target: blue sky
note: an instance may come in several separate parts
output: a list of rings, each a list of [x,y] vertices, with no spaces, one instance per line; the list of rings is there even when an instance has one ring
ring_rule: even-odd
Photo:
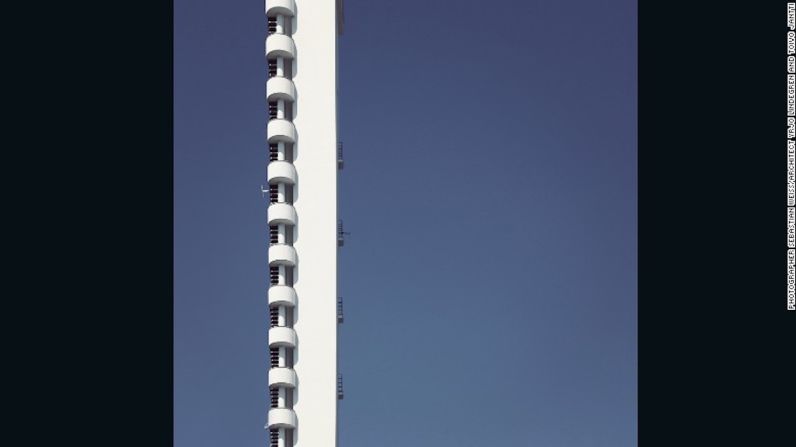
[[[404,447],[408,444],[446,447],[497,445],[572,447],[636,446],[637,90],[636,6],[634,1],[429,1],[345,0],[345,33],[340,40],[340,136],[345,145],[346,167],[340,178],[340,213],[350,234],[340,254],[340,293],[345,299],[346,321],[341,328],[340,357],[346,396],[340,407],[340,447]],[[266,167],[264,84],[267,76],[262,44],[266,33],[262,1],[175,0],[175,446],[263,446],[266,442],[266,204],[259,194]]]

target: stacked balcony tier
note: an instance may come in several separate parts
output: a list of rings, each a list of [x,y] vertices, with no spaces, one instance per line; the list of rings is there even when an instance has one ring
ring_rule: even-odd
[[[295,371],[290,368],[281,367],[269,369],[268,377],[269,387],[272,388],[282,387],[292,389],[297,386],[297,377]]]
[[[266,15],[269,17],[276,17],[280,15],[291,17],[295,16],[296,8],[294,0],[267,0],[266,5]]]
[[[295,0],[267,0],[265,12],[268,18],[268,35],[265,40],[265,55],[268,61],[269,78],[266,84],[266,97],[268,105],[267,141],[269,145],[269,163],[267,171],[270,199],[268,211],[269,238],[268,259],[271,285],[268,291],[268,301],[271,325],[268,331],[268,342],[271,357],[268,381],[271,397],[271,408],[268,413],[267,427],[271,430],[271,445],[277,447],[292,447],[284,443],[293,438],[287,431],[297,428],[297,415],[292,409],[290,394],[298,385],[297,373],[291,368],[294,350],[297,346],[297,335],[292,326],[293,310],[297,305],[297,295],[287,279],[291,276],[298,262],[296,250],[292,245],[295,228],[298,220],[296,210],[290,202],[294,188],[299,180],[291,158],[297,141],[297,131],[292,121],[294,104],[297,97],[296,87],[291,78],[293,61],[296,57],[296,45],[290,35],[295,23],[296,9]]]
[[[277,225],[281,224],[294,226],[297,222],[297,214],[295,209],[291,204],[283,203],[272,203],[268,208],[268,225]]]
[[[271,408],[268,413],[268,424],[269,428],[285,428],[294,429],[297,424],[297,418],[295,413],[292,409],[284,408]]]
[[[295,58],[296,54],[296,49],[295,44],[292,38],[283,34],[272,34],[267,37],[265,42],[266,54],[266,58],[270,60],[276,60],[279,56],[287,60],[291,60]]]
[[[297,336],[295,330],[288,327],[277,326],[270,328],[268,333],[269,341],[269,347],[280,347],[295,348],[297,344]]]
[[[293,185],[297,183],[297,173],[295,167],[291,162],[277,160],[270,162],[267,169],[268,173],[268,184],[274,184],[283,183]]]
[[[296,96],[296,91],[295,86],[292,80],[282,77],[272,77],[267,81],[266,86],[267,101],[272,102],[280,100],[284,100],[292,102],[295,102]]]
[[[293,123],[284,119],[273,119],[268,122],[267,129],[268,143],[277,143],[281,142],[290,143],[295,143],[297,138],[296,130]]]
[[[297,263],[297,254],[295,248],[292,246],[284,244],[274,244],[269,247],[268,257],[269,259],[269,266],[287,266],[294,267]]]
[[[292,287],[284,285],[274,285],[269,288],[268,293],[268,302],[270,307],[276,307],[280,306],[293,307],[297,306],[297,295],[295,291]]]

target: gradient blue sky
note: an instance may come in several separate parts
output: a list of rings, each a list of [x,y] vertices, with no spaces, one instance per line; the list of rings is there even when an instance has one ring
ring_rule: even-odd
[[[631,0],[585,1],[485,1],[345,0],[345,33],[340,40],[340,135],[345,144],[346,167],[340,178],[340,213],[350,234],[340,256],[340,294],[345,298],[346,322],[341,328],[340,356],[346,396],[340,407],[340,447],[472,446],[617,447],[636,446],[636,311],[637,225],[636,123],[637,77],[636,3]],[[266,29],[262,0],[175,0],[175,358],[175,447],[261,447],[266,445],[266,203],[258,192],[266,171],[264,84],[267,76],[263,51]]]

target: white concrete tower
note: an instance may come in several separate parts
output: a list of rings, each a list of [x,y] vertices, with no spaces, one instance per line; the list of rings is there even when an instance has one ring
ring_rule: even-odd
[[[338,231],[337,202],[338,151],[337,126],[337,36],[342,30],[342,0],[266,0],[265,10],[268,22],[268,35],[264,44],[269,74],[266,87],[269,116],[267,131],[269,158],[267,173],[270,195],[268,211],[270,287],[268,291],[270,318],[269,338],[270,364],[268,379],[270,398],[267,425],[271,447],[335,447],[337,438],[337,404],[343,393],[338,387],[337,356],[337,327],[338,323],[337,272]]]

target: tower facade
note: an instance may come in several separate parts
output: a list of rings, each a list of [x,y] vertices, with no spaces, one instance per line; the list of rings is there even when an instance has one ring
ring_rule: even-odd
[[[265,0],[268,32],[265,42],[265,53],[268,65],[266,92],[268,107],[267,139],[269,156],[267,171],[269,199],[268,214],[269,236],[268,257],[270,276],[268,299],[270,318],[268,337],[270,360],[268,379],[270,398],[267,425],[271,447],[335,447],[337,434],[338,377],[337,366],[337,329],[338,321],[337,276],[338,227],[337,208],[338,145],[337,128],[337,37],[341,30],[341,0]]]

